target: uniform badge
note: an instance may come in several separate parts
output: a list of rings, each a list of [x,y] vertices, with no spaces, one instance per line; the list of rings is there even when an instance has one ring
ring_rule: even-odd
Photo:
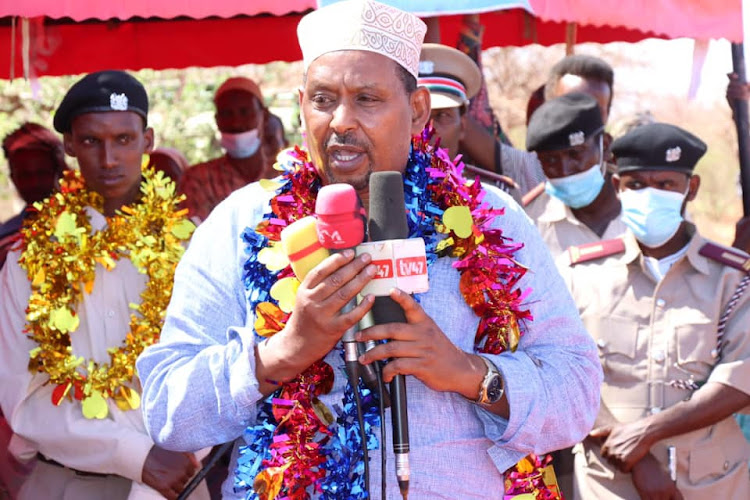
[[[681,156],[681,148],[678,146],[673,148],[667,149],[666,154],[666,161],[669,162],[675,162],[679,160]]]
[[[127,111],[128,107],[128,100],[127,96],[123,93],[118,94],[116,93],[110,93],[110,105],[111,109],[118,111]]]
[[[571,147],[580,145],[584,143],[585,141],[585,136],[583,131],[579,131],[569,134],[569,139],[570,145]]]
[[[419,62],[419,74],[430,74],[434,73],[434,61],[424,60]]]

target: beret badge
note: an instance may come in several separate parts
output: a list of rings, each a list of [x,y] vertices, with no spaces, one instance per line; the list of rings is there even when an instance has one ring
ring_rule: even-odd
[[[119,111],[128,111],[128,100],[127,96],[123,93],[110,93],[110,106],[112,110]]]
[[[666,162],[675,162],[679,160],[681,156],[681,149],[678,145],[677,147],[667,149],[666,154],[666,159],[665,157]]]
[[[569,142],[571,147],[575,146],[579,146],[585,142],[585,135],[583,131],[578,131],[573,133],[569,134]]]

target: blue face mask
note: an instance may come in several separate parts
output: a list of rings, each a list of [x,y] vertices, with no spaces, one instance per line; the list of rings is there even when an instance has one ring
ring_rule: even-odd
[[[603,155],[603,141],[600,137],[600,162],[594,165],[589,169],[579,173],[560,178],[548,179],[545,185],[545,190],[549,195],[559,199],[566,205],[574,209],[582,208],[592,203],[600,193],[605,181],[602,170],[601,159]]]
[[[622,191],[619,195],[622,208],[621,219],[631,230],[639,242],[650,248],[658,248],[667,242],[676,234],[683,219],[681,212],[687,192],[681,193],[648,187],[643,189]]]

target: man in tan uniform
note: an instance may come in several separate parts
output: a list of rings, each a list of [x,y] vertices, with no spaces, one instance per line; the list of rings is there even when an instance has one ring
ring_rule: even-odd
[[[617,237],[625,233],[626,227],[619,218],[620,204],[612,184],[606,181],[605,153],[609,150],[610,138],[604,131],[604,124],[600,107],[596,99],[582,92],[573,92],[546,102],[537,109],[532,116],[527,129],[527,150],[536,152],[546,176],[544,191],[525,207],[527,213],[539,230],[552,255],[556,257],[572,246],[596,242]]]
[[[595,98],[583,92],[572,92],[543,103],[533,114],[527,129],[527,150],[536,152],[547,179],[545,186],[546,192],[541,192],[525,209],[541,234],[544,241],[554,258],[565,252],[572,246],[597,242],[622,235],[627,229],[619,218],[620,204],[612,185],[605,181],[605,152],[609,149],[610,137],[604,132],[603,111]],[[573,456],[570,448],[554,453],[554,465],[564,494],[568,497],[573,497]]]
[[[439,138],[441,147],[446,149],[451,160],[455,159],[459,153],[459,144],[465,135],[468,105],[470,101],[480,90],[482,76],[478,66],[469,56],[454,48],[434,43],[424,43],[420,55],[418,86],[426,87],[430,94],[431,112],[430,119],[435,131],[435,137]],[[464,175],[468,178],[473,178],[479,175],[482,181],[493,184],[509,193],[520,203],[520,194],[514,181],[509,178],[465,163]]]
[[[636,128],[612,144],[619,171],[613,180],[622,204],[622,218],[631,230],[604,250],[585,246],[577,248],[578,264],[559,263],[585,324],[597,343],[605,376],[600,413],[594,430],[577,450],[575,468],[577,497],[588,499],[611,498],[750,499],[749,447],[732,415],[750,409],[750,292],[742,290],[749,281],[750,258],[746,253],[709,242],[682,218],[687,201],[694,199],[701,181],[691,170],[707,148],[701,140],[674,126],[655,123]]]

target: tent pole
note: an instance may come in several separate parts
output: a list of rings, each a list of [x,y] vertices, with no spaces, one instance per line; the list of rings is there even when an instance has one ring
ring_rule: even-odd
[[[734,99],[733,106],[733,117],[737,131],[739,152],[740,170],[740,180],[742,191],[743,206],[744,216],[750,215],[750,128],[748,118],[748,105],[747,101]],[[731,43],[731,49],[734,73],[737,74],[739,83],[746,84],[746,73],[743,44],[741,43]]]

